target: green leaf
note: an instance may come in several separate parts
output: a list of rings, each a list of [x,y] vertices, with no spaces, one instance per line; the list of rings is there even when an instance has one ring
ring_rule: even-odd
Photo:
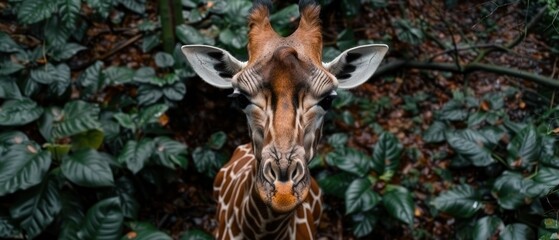
[[[115,118],[119,124],[121,126],[125,128],[130,129],[134,132],[135,132],[138,127],[134,120],[135,115],[128,114],[124,113],[117,113],[113,115],[113,118]]]
[[[396,171],[398,169],[399,165],[400,156],[402,152],[403,148],[402,144],[399,141],[393,134],[387,132],[383,132],[380,137],[378,141],[373,150],[371,166],[379,175],[386,175],[389,179],[383,179],[388,181]]]
[[[370,168],[370,159],[361,152],[350,148],[342,149],[332,152],[327,155],[327,161],[331,164],[347,172],[353,173],[359,176],[365,176],[368,172]]]
[[[354,32],[352,29],[348,28],[349,29],[345,29],[338,34],[336,44],[339,49],[343,51],[344,50],[348,49],[357,45],[356,42],[354,34]]]
[[[86,187],[97,187],[110,186],[114,185],[113,175],[108,161],[96,151],[92,149],[83,149],[66,156],[63,160],[61,168],[63,174],[72,182],[78,185]]]
[[[46,130],[47,133],[50,132],[52,138],[58,139],[64,137],[70,136],[96,129],[101,129],[101,125],[99,121],[99,114],[100,110],[98,105],[91,103],[89,103],[79,100],[78,100],[67,103],[61,112],[59,109],[53,108],[45,113],[52,116],[53,122],[50,131]]]
[[[20,226],[26,233],[28,237],[33,238],[40,234],[54,219],[57,216],[61,209],[61,204],[58,190],[55,183],[49,180],[42,183],[42,184],[18,194],[15,206],[10,209],[10,213],[13,218],[20,222]]]
[[[148,53],[149,52],[160,44],[160,39],[158,35],[156,34],[150,34],[152,35],[147,35],[143,38],[142,43],[142,50],[144,53]]]
[[[337,174],[331,175],[329,174],[325,177],[317,180],[321,188],[326,194],[333,195],[341,199],[345,199],[345,192],[348,188],[350,184],[356,177],[350,173],[342,172]]]
[[[538,227],[538,239],[543,240],[550,240],[556,237],[559,231],[559,221],[555,217],[551,218],[546,218],[541,221],[540,227]]]
[[[515,224],[511,224],[507,225],[499,237],[500,240],[517,240],[530,239],[534,239],[535,235],[532,229],[528,226],[524,224],[518,223],[513,223]]]
[[[116,0],[128,9],[139,14],[141,14],[145,13],[145,0]]]
[[[176,164],[177,165],[182,168],[186,168],[188,163],[187,154],[187,148],[185,144],[175,141],[167,137],[158,137],[154,139],[155,145],[155,151],[154,156],[158,162],[160,164],[169,168],[174,169]]]
[[[19,131],[3,131],[5,132],[0,132],[0,145],[10,145],[21,144],[21,143],[29,141],[29,138],[23,133]]]
[[[127,168],[135,174],[139,172],[149,160],[150,156],[154,153],[155,147],[153,140],[148,138],[145,138],[137,142],[133,140],[128,141],[122,150],[118,158],[118,162],[126,164]]]
[[[54,60],[60,61],[69,59],[75,55],[80,51],[87,49],[87,48],[83,46],[76,43],[68,43],[61,46],[56,46],[50,49],[49,54]]]
[[[88,5],[89,5],[99,13],[103,18],[103,19],[107,18],[113,5],[115,5],[117,2],[113,0],[87,0]]]
[[[184,83],[180,82],[175,82],[173,85],[164,87],[162,90],[163,93],[166,98],[172,101],[181,101],[186,93],[186,86]]]
[[[7,60],[9,61],[4,61],[0,63],[0,76],[5,75],[9,75],[18,72],[26,67],[12,60]]]
[[[495,216],[487,216],[478,220],[475,225],[473,231],[473,238],[476,240],[485,240],[490,239],[499,232],[502,232],[504,229],[504,225],[502,221],[499,217]]]
[[[468,115],[468,112],[466,111],[464,103],[461,102],[455,99],[452,99],[443,105],[442,109],[438,113],[438,119],[440,120],[461,121],[466,119]]]
[[[45,143],[43,146],[43,148],[47,149],[52,155],[52,159],[53,159],[57,162],[62,160],[69,152],[72,146],[69,144],[57,144]]]
[[[216,132],[211,135],[209,140],[208,141],[208,147],[215,150],[219,150],[225,143],[227,139],[227,135],[222,131],[218,131],[220,132]]]
[[[439,121],[435,121],[423,134],[423,139],[428,143],[436,143],[441,142],[445,140],[445,132],[448,128],[448,126],[444,123]]]
[[[483,205],[481,201],[481,196],[472,186],[465,184],[462,185],[459,185],[450,190],[444,192],[434,199],[431,203],[437,210],[445,212],[455,217],[468,218],[474,215]]]
[[[507,162],[511,168],[519,168],[523,169],[527,168],[532,165],[535,161],[539,159],[541,147],[541,138],[537,134],[535,127],[533,125],[529,125],[529,126],[520,131],[517,135],[515,135],[508,145],[507,150],[508,153]]]
[[[165,233],[158,230],[154,227],[152,228],[146,228],[139,230],[137,230],[133,231],[134,235],[135,235],[134,240],[150,240],[154,239],[161,240],[170,240],[174,239],[172,238],[168,235]],[[127,235],[122,237],[121,240],[128,240],[131,238],[127,237],[133,234],[130,231]]]
[[[43,112],[43,108],[37,105],[37,103],[30,99],[24,98],[26,99],[20,99],[8,100],[4,102],[0,108],[0,126],[21,126],[29,123],[34,121],[40,117]]]
[[[525,204],[524,185],[522,175],[515,173],[506,171],[496,180],[491,191],[497,200],[499,205],[504,209],[513,210],[520,206]]]
[[[546,166],[540,166],[539,170],[538,171],[533,179],[536,182],[544,185],[548,187],[548,190],[550,190],[554,187],[559,185],[559,169]]]
[[[81,202],[78,196],[72,192],[66,191],[61,192],[61,198],[62,208],[60,213],[61,223],[62,221],[61,228],[58,238],[60,240],[81,240],[76,236],[81,226],[82,221],[85,217],[85,213]]]
[[[30,74],[30,79],[38,83],[45,84],[47,85],[52,83],[55,79],[55,75],[57,75],[57,73],[56,69],[52,64],[48,63],[47,64],[41,67],[31,69]]]
[[[156,65],[161,68],[171,67],[173,66],[175,62],[173,57],[171,54],[163,52],[157,52],[154,57]]]
[[[180,240],[213,240],[214,238],[209,234],[201,230],[197,229],[192,229],[187,231],[181,236]]]
[[[197,147],[192,153],[192,158],[198,172],[204,173],[208,176],[213,177],[222,163],[220,156],[214,151],[206,147]]]
[[[383,204],[386,209],[390,215],[403,222],[409,224],[407,225],[412,225],[414,220],[414,212],[415,206],[410,192],[406,188],[399,186],[388,186],[382,198]]]
[[[183,25],[180,25],[176,26],[176,35],[177,37],[182,43],[187,44],[201,44],[214,45],[215,41],[211,38],[207,37],[203,35],[195,28],[191,26],[182,24]]]
[[[398,39],[404,42],[406,42],[412,45],[417,45],[421,44],[424,40],[425,36],[422,29],[414,27],[413,27],[410,21],[406,19],[397,19],[399,20],[395,21],[393,25],[394,25]]]
[[[274,29],[277,32],[281,35],[286,35],[290,33],[288,28],[290,23],[295,22],[299,15],[299,8],[297,4],[292,4],[288,6],[281,9],[281,10],[277,11],[270,16],[270,21]]]
[[[101,70],[103,66],[103,62],[99,61],[96,61],[95,63],[90,66],[84,71],[80,74],[77,81],[84,89],[85,87],[85,92],[88,94],[92,94],[98,91],[103,85],[104,79]]]
[[[220,32],[219,37],[219,41],[229,47],[237,49],[242,49],[247,44],[248,40],[248,39],[246,34],[239,34],[239,29],[235,29],[227,28]],[[240,29],[245,30],[246,29],[242,28]]]
[[[106,83],[110,85],[115,85],[129,83],[133,81],[134,73],[135,72],[131,69],[126,67],[116,67],[113,66],[106,68],[103,72],[106,78]]]
[[[353,227],[353,234],[358,238],[360,238],[370,234],[373,230],[378,220],[378,217],[374,214],[370,212],[366,212],[364,213],[360,213],[352,215]]]
[[[6,78],[0,77],[0,98],[9,99],[20,99],[22,98],[22,94],[19,87],[14,79],[7,77]]]
[[[87,213],[78,235],[79,239],[97,239],[101,240],[118,239],[120,238],[123,221],[123,215],[120,206],[120,202],[118,197],[114,197],[105,199],[97,203],[87,211]]]
[[[357,178],[350,184],[345,192],[345,201],[346,215],[357,212],[364,212],[369,210],[376,206],[380,202],[381,198],[377,193],[372,190],[372,185],[371,181],[367,178]]]
[[[24,0],[18,9],[17,14],[18,21],[22,24],[30,24],[38,22],[48,18],[57,10],[57,6],[58,0]]]
[[[104,134],[102,130],[96,129],[95,129],[85,132],[74,135],[71,137],[72,141],[72,146],[73,150],[86,149],[99,149],[102,144],[103,144]]]
[[[347,134],[343,133],[334,133],[329,136],[327,140],[328,144],[337,149],[338,148],[343,148],[347,144],[348,138],[349,138]]]
[[[150,105],[156,103],[163,95],[162,89],[159,87],[149,84],[142,84],[138,89],[138,94],[137,99],[140,105]]]
[[[56,68],[56,73],[54,76],[54,80],[49,86],[49,93],[56,94],[54,95],[60,96],[70,89],[68,88],[70,84],[71,79],[71,75],[70,68],[65,64],[59,64]]]
[[[458,131],[452,132],[447,132],[446,137],[447,141],[456,153],[460,154],[463,158],[467,159],[471,162],[476,166],[486,166],[494,162],[491,155],[491,149],[489,149],[490,146],[486,138],[478,132],[474,130],[470,129]]]
[[[143,128],[146,124],[151,123],[157,122],[159,118],[162,115],[168,110],[169,106],[165,104],[156,104],[151,106],[150,106],[143,110],[139,113],[138,126],[139,128]]]
[[[79,12],[81,8],[81,0],[60,0],[59,3],[59,7],[58,11],[61,16],[61,22],[63,22],[64,23],[66,27],[70,27],[71,28],[75,27],[77,19],[79,16]]]
[[[26,143],[24,144],[18,144],[7,147],[3,153],[0,153],[0,196],[15,192],[17,190],[26,189],[40,183],[48,170],[51,163],[51,154],[47,151],[42,151],[38,145],[34,143]]]
[[[67,42],[72,33],[73,25],[69,27],[57,17],[54,17],[49,19],[44,27],[44,34],[47,45],[50,48],[62,48]],[[65,1],[67,0],[62,0]]]
[[[13,40],[7,33],[2,31],[1,33],[0,31],[0,52],[10,53],[13,52],[17,52],[22,51],[22,50],[21,46],[14,41]]]
[[[19,229],[18,229],[13,221],[10,216],[8,216],[0,215],[0,238],[12,239],[16,238],[16,236],[21,234]]]

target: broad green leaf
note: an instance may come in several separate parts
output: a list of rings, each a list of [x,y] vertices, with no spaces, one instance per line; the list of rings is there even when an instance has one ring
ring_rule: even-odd
[[[403,148],[402,144],[399,141],[393,134],[387,132],[383,132],[379,138],[378,141],[373,150],[371,166],[379,175],[387,176],[387,181],[390,179],[399,166],[400,158]]]
[[[81,0],[60,0],[59,3],[59,7],[58,12],[61,16],[61,22],[64,23],[64,26],[72,28],[75,27],[77,19],[79,16],[79,12],[81,8]]]
[[[520,206],[525,204],[525,199],[526,197],[524,193],[525,188],[522,175],[512,172],[507,171],[502,174],[495,182],[492,189],[492,193],[497,200],[500,206],[505,209],[513,210]]]
[[[453,216],[461,218],[468,218],[474,215],[483,205],[481,201],[481,197],[479,193],[470,185],[465,184],[463,185],[459,185],[450,190],[444,192],[434,199],[431,203],[437,210],[445,212]]]
[[[434,143],[441,142],[445,140],[445,132],[448,128],[448,126],[444,123],[439,121],[435,121],[423,134],[423,139],[428,143]]]
[[[116,0],[128,9],[139,14],[141,14],[145,13],[145,0]]]
[[[134,75],[134,71],[132,69],[125,67],[116,67],[113,66],[106,68],[103,72],[106,78],[106,83],[110,85],[115,85],[129,83],[134,80],[133,79]]]
[[[8,213],[6,212],[6,215],[2,214],[0,216],[0,238],[11,239],[17,238],[15,236],[21,234],[19,229],[20,228],[16,227],[16,224],[11,217],[7,215]]]
[[[246,32],[245,28],[243,27],[239,29],[237,29],[227,28],[220,32],[219,37],[219,41],[227,46],[231,48],[238,49],[240,49],[247,45],[248,39],[247,35],[245,34],[239,34],[240,31]]]
[[[104,134],[102,130],[97,129],[93,129],[86,132],[85,132],[74,135],[71,137],[72,141],[72,149],[75,150],[91,148],[92,149],[99,149],[102,144],[103,144]]]
[[[108,18],[107,17],[109,14],[111,9],[117,2],[113,0],[87,0],[88,5],[92,7],[96,12],[104,18]]]
[[[120,177],[116,182],[116,186],[114,190],[119,198],[121,203],[121,209],[124,217],[132,219],[137,219],[140,208],[140,204],[138,202],[135,197],[136,192],[136,188],[133,181],[126,177]]]
[[[7,77],[0,77],[0,98],[9,99],[20,99],[22,98],[22,94],[19,87],[14,79]]]
[[[201,44],[214,45],[215,41],[211,38],[207,37],[203,35],[195,28],[191,26],[182,24],[183,25],[180,25],[176,26],[176,35],[177,37],[182,43],[187,44]]]
[[[57,162],[62,160],[69,152],[70,151],[72,146],[69,144],[57,144],[46,143],[42,146],[52,154],[52,159]]]
[[[46,23],[44,27],[44,34],[46,42],[48,47],[53,48],[62,48],[67,42],[72,33],[73,25],[68,25],[64,23],[66,22],[60,20],[59,17],[54,17],[49,19]],[[76,1],[74,0],[62,0],[63,2],[68,1]]]
[[[14,41],[7,33],[2,31],[1,33],[0,31],[0,52],[10,53],[13,52],[17,52],[22,50],[21,46]]]
[[[376,215],[370,212],[365,212],[363,213],[359,213],[352,215],[353,227],[353,233],[356,237],[360,238],[370,234],[373,231],[374,227],[379,219]]]
[[[175,82],[175,83],[169,86],[165,86],[162,90],[164,96],[169,100],[174,101],[181,101],[186,93],[186,86],[184,83],[180,82]]]
[[[299,9],[297,4],[292,4],[288,6],[272,14],[271,13],[270,20],[271,24],[273,25],[275,30],[281,35],[286,34],[288,34],[287,30],[290,30],[286,27],[291,23],[295,21],[298,18],[299,14]]]
[[[511,168],[519,168],[523,169],[527,168],[532,165],[533,162],[539,159],[541,147],[541,138],[537,134],[535,127],[533,125],[529,125],[529,126],[520,131],[517,135],[515,135],[508,145],[507,150],[508,153],[507,162]]]
[[[186,168],[188,163],[187,154],[187,148],[185,144],[175,141],[167,137],[158,137],[154,139],[155,145],[155,149],[154,156],[158,162],[160,164],[169,168],[174,169],[176,165],[182,168]]]
[[[180,240],[211,240],[215,238],[211,235],[201,230],[197,229],[192,229],[187,231],[181,236]]]
[[[50,137],[57,139],[89,131],[95,129],[101,129],[101,125],[99,121],[99,114],[100,110],[98,105],[78,100],[67,103],[62,111],[59,109],[53,108],[45,114],[52,115],[52,126],[51,131],[45,130],[46,133],[50,132]],[[48,122],[43,124],[48,125]]]
[[[168,110],[169,106],[165,104],[158,104],[147,107],[138,114],[138,127],[142,128],[143,127],[147,124],[157,122],[158,119]]]
[[[343,148],[347,144],[348,138],[349,138],[347,134],[343,133],[337,133],[330,135],[327,140],[328,144],[333,147],[336,148]]]
[[[0,156],[0,196],[3,196],[21,189],[26,189],[40,183],[48,170],[51,163],[51,154],[47,151],[42,151],[38,145],[34,143],[25,143],[23,144],[18,144],[7,147],[5,151]]]
[[[142,84],[138,89],[138,94],[137,99],[140,104],[141,105],[145,106],[146,105],[150,105],[156,103],[163,96],[163,92],[161,88],[154,85],[148,84]]]
[[[5,75],[3,76],[8,75],[18,72],[23,69],[26,68],[21,64],[9,60],[7,61],[0,62],[0,76]]]
[[[6,131],[4,132],[0,132],[0,145],[4,144],[9,145],[21,144],[21,143],[29,141],[29,138],[23,132],[17,131]]]
[[[111,186],[114,184],[113,175],[108,161],[96,151],[92,149],[83,149],[66,156],[63,160],[61,168],[63,175],[72,182],[78,185],[86,187],[96,187]]]
[[[345,196],[345,192],[349,186],[355,178],[355,175],[345,172],[341,172],[334,175],[328,175],[324,178],[317,180],[322,190],[327,194],[333,195],[339,197],[340,199],[344,199],[346,195]]]
[[[468,115],[468,111],[466,111],[465,106],[462,102],[461,102],[457,100],[453,99],[444,104],[442,108],[438,113],[438,119],[440,120],[461,121],[466,119]]]
[[[144,138],[139,142],[132,140],[128,141],[120,153],[118,158],[118,162],[121,163],[126,164],[127,168],[135,174],[139,172],[144,166],[148,161],[150,157],[154,152],[155,148],[154,140],[148,138]]]
[[[345,192],[345,201],[346,215],[357,212],[364,212],[369,210],[376,206],[380,202],[381,198],[377,193],[372,190],[372,185],[371,181],[367,178],[357,178],[350,184]]]
[[[410,21],[406,19],[399,19],[395,21],[393,25],[396,30],[396,32],[398,39],[404,42],[406,42],[412,45],[418,45],[422,43],[424,41],[425,35],[422,29],[414,27]]]
[[[211,135],[209,140],[208,141],[208,147],[215,150],[219,150],[225,143],[227,139],[227,135],[222,131],[218,131],[220,132],[216,132]]]
[[[136,236],[132,239],[137,240],[150,240],[154,239],[161,240],[170,240],[174,239],[172,238],[168,235],[167,234],[156,229],[142,229],[144,230],[132,231],[127,234],[127,235],[122,237],[121,240],[128,240],[131,238],[128,236]]]
[[[160,37],[156,34],[151,34],[145,36],[142,41],[142,50],[144,53],[148,53],[149,52],[160,44]]]
[[[90,66],[84,71],[80,74],[77,81],[84,88],[87,93],[88,94],[92,94],[98,91],[103,85],[104,80],[103,75],[101,70],[103,66],[103,62],[99,61],[96,61],[95,63]]]
[[[50,180],[45,180],[43,183],[35,187],[20,193],[17,196],[16,204],[10,209],[11,216],[19,222],[21,227],[31,239],[38,235],[51,223],[61,210],[61,204],[58,190],[56,184]]]
[[[87,48],[83,46],[76,43],[67,43],[63,45],[51,48],[49,52],[49,55],[55,60],[60,61],[69,59],[75,55],[80,51],[87,49]]]
[[[87,211],[87,213],[78,235],[79,239],[97,239],[102,240],[119,239],[122,234],[121,231],[124,217],[120,208],[120,202],[118,197],[111,197],[103,200],[97,203]]]
[[[547,217],[549,218],[544,218],[541,222],[540,226],[538,228],[538,239],[543,240],[550,240],[554,239],[558,235],[559,229],[559,220],[554,217],[551,218]]]
[[[57,6],[58,0],[24,0],[21,4],[18,9],[17,14],[18,21],[22,24],[30,24],[38,22],[48,18],[57,10]]]
[[[485,240],[490,239],[499,232],[502,232],[504,229],[504,225],[502,221],[499,217],[495,216],[487,216],[478,220],[475,225],[473,231],[473,238],[476,240]]]
[[[383,205],[391,216],[409,225],[412,225],[414,220],[414,212],[415,206],[410,192],[406,188],[399,186],[388,186],[382,198]]]
[[[30,99],[24,98],[26,99],[20,99],[8,100],[4,102],[0,108],[0,126],[21,126],[29,123],[34,121],[40,117],[43,112],[43,108],[37,105],[37,103]]]
[[[148,83],[160,86],[161,81],[153,80],[157,78],[156,73],[154,68],[150,67],[141,67],[135,71],[133,79],[135,82],[144,83]]]
[[[488,113],[483,111],[478,111],[474,113],[469,115],[467,122],[467,123],[469,127],[473,127],[480,124],[485,121],[488,117]]]
[[[192,153],[192,158],[198,172],[204,173],[208,176],[213,177],[217,171],[217,170],[222,164],[222,156],[218,155],[218,153],[206,147],[197,147]]]
[[[61,198],[62,208],[60,213],[60,217],[62,221],[61,227],[58,238],[60,240],[80,240],[77,235],[78,232],[81,226],[82,221],[85,217],[85,212],[79,197],[75,193],[67,191],[63,191],[61,194]]]
[[[476,166],[486,166],[494,162],[491,155],[492,150],[488,148],[489,146],[487,139],[477,131],[469,129],[459,131],[451,132],[446,132],[446,138],[448,143],[454,150],[456,152]]]
[[[54,94],[57,96],[61,96],[67,91],[69,91],[69,87],[71,80],[71,72],[69,67],[65,64],[59,64],[56,68],[56,74],[55,74],[53,79],[54,81],[48,86],[49,88],[49,93]]]
[[[52,83],[55,79],[55,77],[57,73],[56,69],[52,64],[48,63],[45,65],[37,68],[31,69],[30,74],[30,79],[31,79],[36,82],[39,83],[47,85]]]
[[[137,127],[137,125],[134,120],[135,116],[135,115],[123,113],[116,113],[112,116],[118,121],[119,125],[125,128],[130,129],[134,132],[136,131]]]
[[[173,66],[175,62],[173,57],[171,54],[163,52],[157,52],[154,57],[156,65],[161,68],[171,67]]]
[[[368,172],[370,168],[370,159],[361,152],[350,148],[342,149],[332,152],[327,155],[327,161],[331,164],[347,172],[353,173],[359,176],[365,176]]]
[[[532,229],[528,226],[524,224],[518,223],[513,223],[515,224],[510,224],[506,226],[504,230],[500,234],[499,239],[502,240],[515,240],[534,239],[535,235]]]
[[[533,179],[534,181],[544,185],[548,187],[548,191],[549,190],[554,187],[559,185],[559,169],[551,167],[545,166],[540,166],[540,167],[538,171]]]
[[[344,50],[348,49],[355,46],[356,44],[355,35],[354,37],[354,32],[352,29],[348,28],[343,30],[338,34],[336,44],[339,49],[343,51]]]

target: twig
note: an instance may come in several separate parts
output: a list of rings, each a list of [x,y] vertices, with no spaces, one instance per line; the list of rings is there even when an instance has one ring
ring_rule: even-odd
[[[462,69],[458,68],[455,64],[445,63],[422,62],[414,61],[396,60],[382,66],[377,69],[374,76],[377,77],[402,68],[410,68],[436,70],[466,74],[477,71],[483,71],[501,74],[516,77],[535,82],[539,84],[556,88],[559,88],[559,80],[525,71],[516,69],[481,63],[470,63],[462,66]]]

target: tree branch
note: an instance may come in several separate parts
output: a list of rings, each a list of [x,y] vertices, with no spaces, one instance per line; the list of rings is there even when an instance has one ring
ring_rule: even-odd
[[[395,60],[379,67],[375,73],[375,77],[384,75],[395,71],[402,68],[409,68],[433,70],[444,71],[464,74],[477,71],[483,71],[516,77],[532,81],[547,86],[559,88],[559,80],[517,69],[481,63],[472,63],[460,66],[461,68],[456,66],[455,64],[445,63],[421,62],[415,61]]]

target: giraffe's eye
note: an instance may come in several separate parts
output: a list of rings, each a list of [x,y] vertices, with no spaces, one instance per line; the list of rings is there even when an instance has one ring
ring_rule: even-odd
[[[242,109],[245,109],[251,102],[247,97],[247,96],[241,93],[232,93],[234,94],[230,94],[229,97],[234,99],[235,103],[236,106]]]
[[[333,101],[336,97],[336,95],[329,95],[325,97],[317,104],[326,111],[328,111],[331,107]]]

